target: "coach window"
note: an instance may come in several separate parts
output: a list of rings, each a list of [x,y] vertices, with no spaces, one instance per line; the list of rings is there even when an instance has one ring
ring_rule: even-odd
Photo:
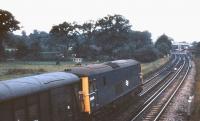
[[[94,91],[93,82],[90,82],[89,86],[90,88],[90,93],[92,93]]]
[[[15,121],[27,121],[27,113],[25,109],[25,103],[26,105],[25,98],[18,98],[20,99],[16,99],[14,102],[14,117]]]
[[[90,82],[90,93],[97,91],[96,90],[96,79],[95,78],[91,81]]]

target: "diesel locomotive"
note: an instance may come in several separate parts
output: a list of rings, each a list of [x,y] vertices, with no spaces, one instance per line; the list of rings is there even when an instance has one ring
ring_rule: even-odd
[[[142,91],[142,84],[141,69],[140,65],[137,61],[130,59],[126,60],[120,60],[107,62],[99,64],[94,64],[81,67],[75,67],[62,72],[54,72],[32,76],[8,80],[4,81],[0,81],[0,121],[76,121],[91,120],[93,116],[98,115],[99,112],[104,111],[105,107],[111,107],[120,103],[125,99],[130,96],[135,96]]]

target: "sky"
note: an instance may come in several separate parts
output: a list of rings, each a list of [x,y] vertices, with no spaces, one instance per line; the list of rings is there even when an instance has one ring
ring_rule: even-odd
[[[23,29],[29,34],[35,29],[40,31],[44,31],[49,32],[52,26],[59,24],[65,21],[70,22],[75,21],[80,24],[89,20],[96,20],[105,16],[109,14],[110,15],[118,14],[122,15],[129,20],[133,30],[145,31],[147,30],[152,33],[152,38],[154,42],[160,35],[165,34],[169,36],[175,40],[180,42],[185,41],[187,42],[200,41],[200,0],[0,0],[0,9],[7,10],[13,14],[18,21],[20,21],[21,30],[14,33],[20,34]]]

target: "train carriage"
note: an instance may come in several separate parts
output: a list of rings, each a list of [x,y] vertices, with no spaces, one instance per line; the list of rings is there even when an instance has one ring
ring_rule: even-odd
[[[74,94],[77,94],[79,90],[79,77],[73,74],[64,72],[55,72],[51,73],[43,74],[40,75],[21,78],[4,81],[0,81],[0,121],[80,121],[80,110],[78,104],[78,99],[77,101],[78,95]]]

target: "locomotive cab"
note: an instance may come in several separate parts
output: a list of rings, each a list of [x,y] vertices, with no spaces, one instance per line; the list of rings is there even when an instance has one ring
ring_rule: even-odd
[[[119,98],[123,99],[122,97],[131,93],[136,96],[142,89],[142,80],[141,69],[140,65],[137,61],[129,59],[130,60],[123,60],[113,61],[105,63],[99,64],[95,64],[82,67],[78,67],[72,68],[70,72],[74,74],[79,76],[80,79],[81,77],[81,90],[79,93],[82,100],[81,104],[82,106],[82,110],[85,114],[90,115],[94,115],[98,112],[112,103],[115,103]]]

